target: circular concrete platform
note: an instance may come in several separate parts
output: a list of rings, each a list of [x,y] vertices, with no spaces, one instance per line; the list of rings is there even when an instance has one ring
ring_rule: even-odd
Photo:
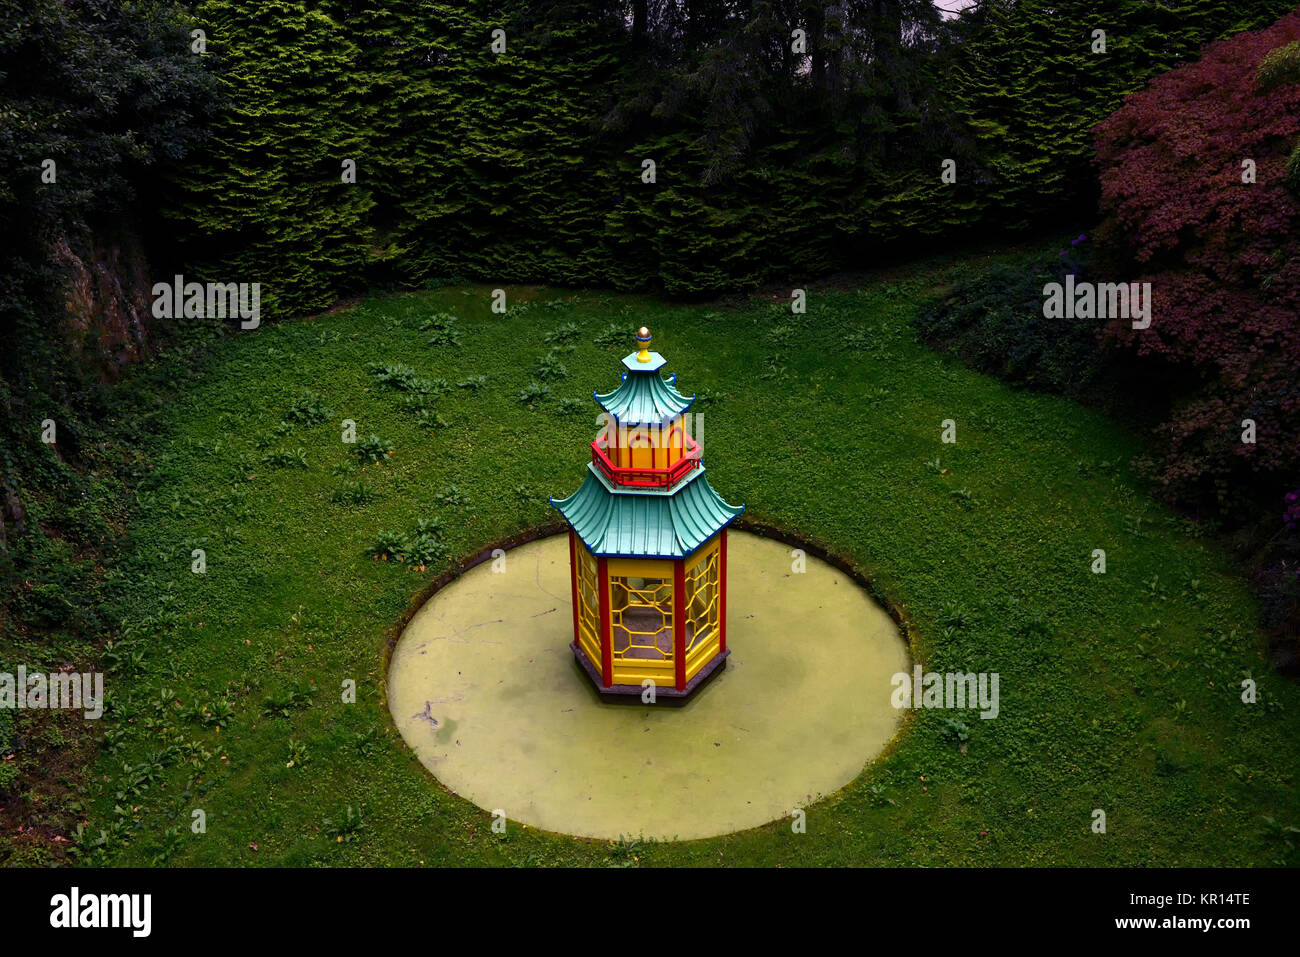
[[[572,629],[567,536],[554,536],[508,551],[504,572],[494,572],[491,561],[477,566],[435,594],[411,620],[394,651],[388,676],[389,707],[403,737],[442,784],[486,810],[502,809],[509,819],[551,831],[591,838],[693,839],[733,832],[783,817],[846,785],[890,742],[903,716],[890,705],[892,674],[911,670],[906,647],[895,623],[850,577],[809,556],[804,573],[793,573],[790,546],[733,530],[728,537],[728,645],[732,652],[725,669],[684,706],[603,703],[571,654]]]

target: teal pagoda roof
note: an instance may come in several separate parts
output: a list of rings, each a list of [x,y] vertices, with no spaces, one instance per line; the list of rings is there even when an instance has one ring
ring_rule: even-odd
[[[659,558],[682,558],[691,554],[744,511],[744,506],[729,505],[709,485],[702,466],[693,470],[671,490],[618,489],[593,465],[588,464],[588,473],[579,489],[567,499],[551,501],[590,551],[596,556]]]
[[[593,393],[596,402],[620,423],[633,426],[661,424],[685,412],[695,402],[695,396],[685,397],[674,387],[675,375],[666,381],[657,373],[667,362],[659,353],[646,351],[639,354],[635,351],[621,360],[627,370],[619,387],[605,394]]]

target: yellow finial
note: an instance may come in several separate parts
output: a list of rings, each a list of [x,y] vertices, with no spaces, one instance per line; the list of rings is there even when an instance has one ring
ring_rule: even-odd
[[[642,326],[638,331],[637,336],[638,348],[637,361],[641,363],[647,363],[651,361],[649,349],[651,342],[651,334],[647,327]]]

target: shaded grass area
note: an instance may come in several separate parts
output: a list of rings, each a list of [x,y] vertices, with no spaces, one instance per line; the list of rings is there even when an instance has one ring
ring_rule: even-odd
[[[131,553],[112,581],[127,628],[108,650],[110,710],[80,857],[96,864],[1002,864],[1300,864],[1292,831],[1300,822],[1300,690],[1267,671],[1249,590],[1216,544],[1152,501],[1125,465],[1141,446],[1118,426],[1063,399],[1014,390],[919,346],[908,326],[923,293],[952,280],[951,269],[928,267],[864,289],[813,294],[806,316],[769,302],[689,307],[636,297],[511,287],[507,316],[491,314],[489,288],[453,287],[374,300],[313,320],[270,326],[220,345],[197,378],[179,383],[146,478],[138,484]],[[638,325],[648,324],[685,394],[698,393],[711,484],[755,519],[786,527],[855,563],[919,628],[914,655],[927,669],[1000,673],[1000,717],[919,710],[894,748],[843,791],[810,805],[806,835],[783,822],[719,839],[672,844],[583,842],[511,825],[505,837],[492,834],[490,815],[443,789],[401,744],[384,709],[381,661],[389,630],[428,579],[491,542],[554,519],[545,497],[566,495],[579,483],[595,430],[592,391],[612,388]],[[1258,681],[1259,702],[1241,703],[1244,678]],[[342,419],[356,422],[357,445],[342,442]],[[1096,548],[1106,550],[1106,574],[1090,572]],[[1106,834],[1092,833],[1093,809],[1106,811]],[[939,441],[945,419],[956,422],[956,444]],[[193,574],[194,549],[205,551],[206,573]],[[167,380],[165,364],[140,373]]]

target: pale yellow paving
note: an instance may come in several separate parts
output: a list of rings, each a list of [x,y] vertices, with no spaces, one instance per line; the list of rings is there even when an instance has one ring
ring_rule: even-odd
[[[407,626],[394,653],[388,677],[389,705],[401,734],[423,762],[446,787],[486,810],[502,809],[509,819],[551,831],[592,838],[692,839],[729,833],[783,817],[850,782],[896,733],[903,714],[891,706],[891,675],[911,670],[907,651],[896,624],[849,576],[809,556],[806,573],[793,574],[790,546],[734,530],[728,538],[728,667],[684,706],[603,703],[573,659],[568,540],[561,534],[506,552],[506,571],[494,574],[491,562],[479,565],[434,595]]]

